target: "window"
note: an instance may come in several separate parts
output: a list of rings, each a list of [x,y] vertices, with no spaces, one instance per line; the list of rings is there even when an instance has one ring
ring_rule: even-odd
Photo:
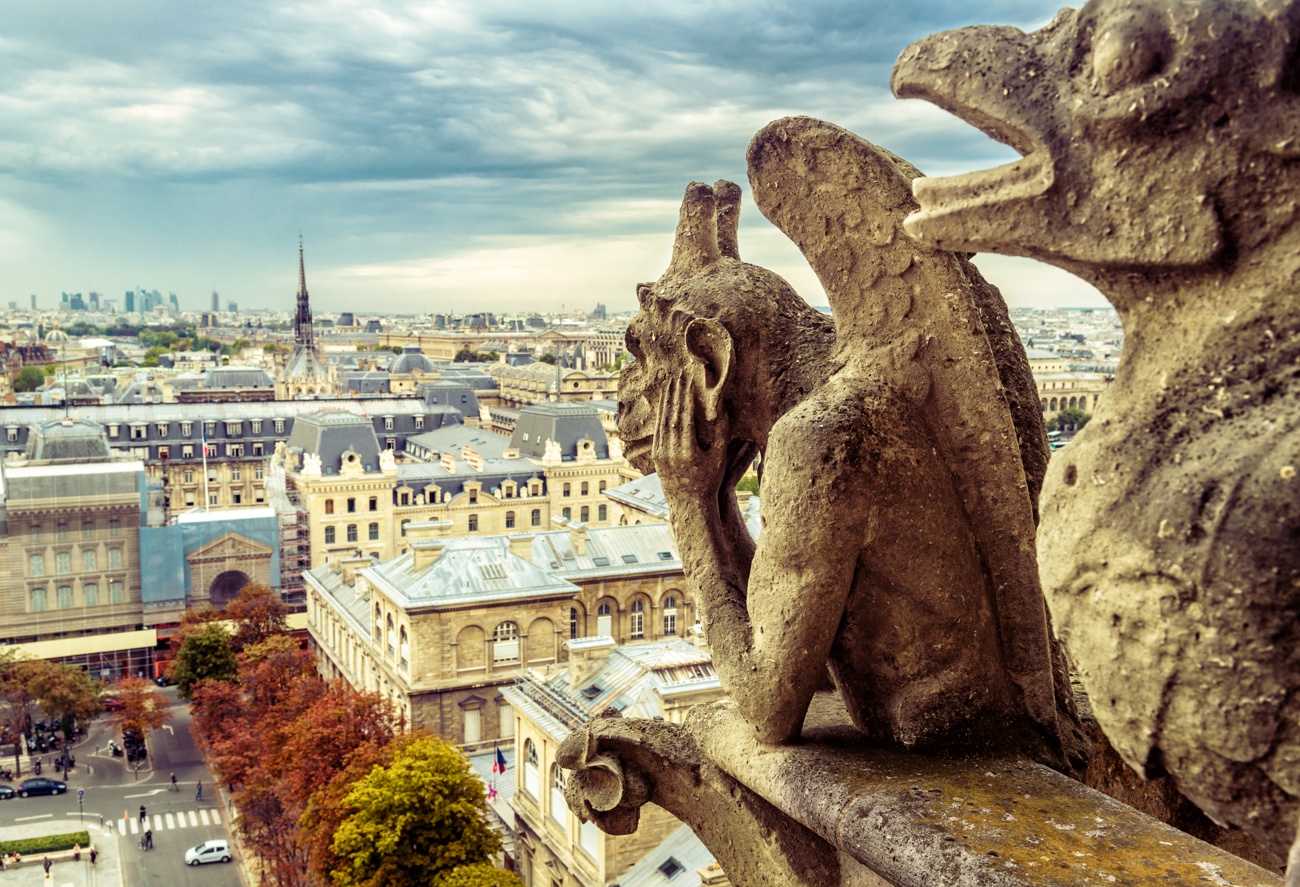
[[[675,596],[670,596],[664,599],[663,608],[663,617],[664,627],[663,634],[666,636],[674,636],[677,632],[676,628],[677,616],[677,600]]]
[[[170,446],[159,446],[157,450],[159,460],[166,460],[170,458]]]
[[[497,626],[493,634],[492,657],[494,665],[514,663],[519,659],[518,627],[514,622],[503,622]]]
[[[334,526],[327,526],[324,530],[324,541],[326,545],[331,545],[335,543],[336,539],[336,531]]]
[[[17,442],[19,435],[19,429],[14,426],[9,426],[7,429],[7,440],[10,442]]]
[[[685,869],[674,857],[670,856],[656,869],[667,879],[671,879],[677,874]]]
[[[409,667],[409,640],[405,626],[401,626],[399,633],[398,662],[400,668],[406,671]]]
[[[394,637],[394,623],[391,615],[389,615],[386,620],[385,641],[388,657],[391,661],[395,656]]]
[[[603,494],[606,490],[607,486],[606,481],[600,480],[598,485],[598,492]]]
[[[507,511],[505,517],[505,526],[507,529],[511,529],[515,528],[515,512],[511,511]]]
[[[192,423],[187,421],[181,423],[181,433],[183,437],[190,437],[192,434]]]
[[[251,420],[251,427],[252,433],[257,434],[262,434],[262,420]]]
[[[368,541],[379,541],[379,524],[376,522],[371,522],[368,526]]]
[[[405,491],[400,493],[399,498],[399,505],[406,506],[410,505],[410,493]]]
[[[284,432],[284,419],[275,419],[274,424],[275,433],[279,434]]]
[[[111,439],[118,439],[120,432],[120,426],[116,424],[110,424],[108,427],[108,437]]]
[[[589,482],[582,482],[581,487],[581,496],[589,496]]]
[[[255,472],[254,476],[255,480],[264,480],[264,467],[260,465],[255,467]]]
[[[472,514],[468,516],[468,532],[477,532],[479,527],[478,514]]]
[[[64,551],[56,553],[56,574],[66,574],[71,572],[71,552]]]
[[[404,538],[407,534],[407,527],[410,522],[409,518],[401,521],[400,526],[400,535]]]
[[[124,583],[119,580],[115,580],[109,582],[110,598],[110,602],[114,604],[120,604],[125,602]]]
[[[83,549],[82,554],[83,565],[82,572],[93,572],[97,570],[97,558],[95,549]]]
[[[549,811],[551,818],[563,826],[567,826],[567,807],[564,797],[564,778],[563,771],[558,764],[552,764],[552,773]]]
[[[571,497],[571,484],[565,483],[562,489],[562,493],[563,497]]]
[[[514,737],[514,723],[513,710],[509,703],[502,701],[498,707],[499,734],[502,739],[509,739]]]
[[[594,859],[598,852],[598,829],[594,821],[588,821],[582,823],[580,827],[580,847],[587,855]]]
[[[376,644],[382,642],[382,613],[380,607],[376,604],[375,611],[373,633],[373,639]]]
[[[157,436],[164,438],[168,436],[168,424],[165,422],[156,423],[156,430]]]
[[[378,510],[378,497],[370,497],[368,501],[368,509],[370,512],[374,512]]]
[[[182,458],[192,458],[194,455],[194,449],[192,445],[183,445],[181,450]]]
[[[40,554],[33,554],[29,556],[29,575],[33,577],[39,577],[44,575],[44,556]]]
[[[211,438],[215,436],[216,426],[216,421],[208,421],[204,423],[205,427],[205,433],[206,437]]]
[[[469,490],[469,504],[477,504],[477,490]]]
[[[390,417],[384,417],[384,430],[393,430],[394,426],[394,421],[393,417],[389,416]]]
[[[540,797],[538,759],[535,745],[531,739],[525,742],[524,790],[536,799]]]
[[[354,524],[348,524],[346,528],[346,541],[350,542],[354,542],[358,541],[358,525]]]
[[[238,491],[232,491],[232,504],[237,505],[242,504],[242,492]]]
[[[531,526],[537,527],[541,525],[541,513],[540,509],[532,509],[530,517]]]
[[[231,481],[240,481],[242,478],[242,469],[238,466],[233,466],[231,470]]]
[[[73,605],[73,597],[72,586],[64,585],[58,587],[56,592],[57,602],[58,609],[70,609]]]
[[[98,588],[96,583],[87,583],[83,585],[83,594],[84,606],[89,607],[98,606]]]
[[[30,541],[34,542],[38,542],[40,538],[41,528],[39,524],[33,524],[30,528]]]
[[[143,440],[147,438],[147,427],[142,425],[130,425],[130,439],[135,440]]]
[[[639,639],[644,637],[644,601],[638,600],[631,605],[630,630],[630,636],[634,639]]]
[[[562,511],[563,517],[567,520],[572,520],[572,509],[569,507],[564,507]]]
[[[477,708],[473,708],[464,710],[464,742],[468,744],[480,741],[481,737],[481,711]]]
[[[43,588],[33,588],[31,591],[31,603],[30,608],[32,612],[43,612],[46,608],[46,590]]]
[[[244,453],[244,444],[228,444],[226,449],[227,451],[227,456],[232,457],[243,457]]]
[[[612,609],[609,603],[602,603],[598,606],[597,613],[598,620],[597,631],[598,636],[612,637]]]
[[[218,493],[210,493],[208,497],[208,506],[215,506],[219,504],[218,497]]]
[[[335,513],[334,502],[331,498],[324,501],[324,513],[328,515]]]
[[[580,520],[583,524],[589,522],[590,516],[590,511],[589,506],[582,506],[580,510]]]
[[[95,526],[93,521],[83,521],[81,527],[81,534],[83,539],[93,538],[94,530]]]
[[[264,456],[265,452],[264,443],[260,442],[254,442],[252,445],[252,454],[255,456]]]
[[[109,521],[109,535],[114,536],[118,535],[120,531],[120,521],[116,518],[111,518]]]
[[[215,467],[209,467],[207,470],[207,480],[211,483],[215,483],[217,480],[217,472]]]
[[[108,551],[108,561],[110,569],[121,569],[123,564],[122,559],[122,549],[118,548],[110,548]]]
[[[569,613],[569,622],[570,638],[573,639],[580,637],[579,614],[577,608],[570,608]]]
[[[606,505],[603,504],[598,506],[597,517],[598,522],[607,522],[608,518],[607,509]]]
[[[185,505],[188,507],[193,507],[195,503],[195,494],[191,491],[185,491]]]
[[[68,524],[61,522],[56,525],[56,536],[59,541],[66,540],[68,536]]]
[[[385,439],[385,448],[391,451],[395,451],[396,447],[396,438],[390,437]]]
[[[356,513],[356,498],[347,498],[347,513]]]
[[[418,415],[414,417],[415,428],[419,430],[424,428],[424,416]]]

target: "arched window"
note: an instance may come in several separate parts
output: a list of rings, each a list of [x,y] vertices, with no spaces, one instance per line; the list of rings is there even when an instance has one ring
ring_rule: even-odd
[[[563,483],[562,493],[563,497],[571,497],[571,483]]]
[[[33,612],[40,612],[46,610],[46,590],[43,588],[33,588],[31,591],[31,599],[30,610]]]
[[[597,521],[602,523],[608,520],[607,506],[603,504],[598,506]]]
[[[641,600],[633,601],[631,608],[630,625],[630,637],[633,639],[639,639],[644,637],[644,604]]]
[[[376,604],[374,614],[373,641],[378,645],[382,640],[382,612],[378,604]]]
[[[83,586],[83,594],[84,606],[89,607],[98,606],[99,602],[98,597],[98,587],[96,583],[85,583]]]
[[[607,485],[606,481],[602,480],[598,483],[598,493],[603,493],[607,490]]]
[[[387,654],[390,660],[394,658],[395,654],[394,639],[394,623],[391,615],[387,617],[385,633],[385,645],[387,650]]]
[[[539,772],[538,756],[535,746],[531,739],[525,741],[524,752],[525,763],[524,768],[524,789],[529,794],[540,801]]]
[[[588,506],[582,506],[580,510],[580,520],[583,524],[589,522],[590,518],[590,510]]]
[[[597,634],[600,636],[613,637],[612,624],[612,609],[609,603],[603,602],[597,607]]]
[[[70,609],[73,605],[73,591],[71,586],[67,585],[57,587],[57,605],[59,609]]]
[[[497,626],[494,632],[492,645],[494,666],[515,663],[519,661],[519,636],[517,624],[510,622],[503,622]]]
[[[401,626],[399,633],[399,654],[398,663],[399,667],[406,671],[409,667],[409,641],[406,626]]]
[[[572,509],[569,507],[564,507],[562,511],[563,517],[567,520],[572,520]]]
[[[663,608],[663,615],[664,629],[663,634],[666,636],[674,636],[677,632],[677,601],[676,597],[671,595],[664,599]]]
[[[570,638],[573,639],[580,637],[579,630],[579,614],[577,608],[570,608],[569,613],[569,618]]]
[[[585,497],[589,495],[589,482],[582,482],[581,487],[581,495]]]
[[[477,532],[479,527],[479,520],[477,514],[470,514],[468,517],[468,532]]]
[[[83,572],[91,572],[97,570],[97,558],[96,551],[92,549],[82,550],[83,566]]]
[[[564,776],[562,768],[557,764],[552,764],[552,772],[550,798],[550,807],[549,814],[559,825],[567,827],[568,808],[564,798]]]
[[[119,580],[110,580],[109,586],[110,603],[115,604],[125,603],[125,598],[124,583]]]
[[[507,511],[505,517],[505,527],[508,529],[512,529],[516,527],[515,518],[515,511]]]

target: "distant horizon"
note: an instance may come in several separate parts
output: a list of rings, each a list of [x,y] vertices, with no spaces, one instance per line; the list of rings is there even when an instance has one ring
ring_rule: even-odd
[[[297,237],[305,237],[308,287],[319,310],[341,312],[363,304],[408,312],[463,312],[483,303],[514,312],[546,305],[635,307],[635,284],[657,278],[668,264],[680,198],[688,181],[727,178],[743,185],[740,255],[785,277],[812,304],[826,301],[820,285],[793,244],[762,218],[750,199],[745,167],[747,141],[767,122],[788,115],[813,115],[845,126],[936,175],[993,167],[1016,153],[933,106],[890,96],[889,67],[909,41],[939,30],[978,22],[1040,28],[1058,11],[1056,0],[998,0],[979,8],[946,0],[921,0],[901,6],[777,0],[758,9],[737,0],[703,5],[675,0],[639,7],[578,0],[557,7],[502,0],[305,5],[241,0],[199,8],[142,0],[107,5],[71,0],[56,7],[35,3],[6,10],[5,51],[0,57],[7,136],[0,143],[0,302],[57,304],[59,292],[98,292],[114,300],[138,286],[177,293],[186,310],[203,310],[213,290],[249,309],[290,305],[297,286]],[[1094,288],[1062,271],[1024,259],[980,256],[980,268],[1011,305],[1106,304]]]

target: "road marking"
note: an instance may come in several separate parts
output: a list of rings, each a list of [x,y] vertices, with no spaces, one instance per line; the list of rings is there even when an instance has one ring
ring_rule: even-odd
[[[202,824],[206,826],[211,825],[216,825],[221,824],[218,822],[211,822],[209,819],[209,811],[206,809],[202,809],[199,814],[199,818],[202,820]]]
[[[138,820],[134,819],[129,820],[131,834],[134,835],[140,832]]]
[[[166,827],[169,829],[175,828],[176,824],[175,819],[172,813],[167,813],[165,816]]]
[[[136,798],[149,797],[158,794],[167,790],[165,787],[151,790],[143,793],[127,795],[123,796],[126,798]]]
[[[16,822],[51,818],[55,815],[51,813],[52,814],[47,814],[25,817],[20,817],[15,819]]]

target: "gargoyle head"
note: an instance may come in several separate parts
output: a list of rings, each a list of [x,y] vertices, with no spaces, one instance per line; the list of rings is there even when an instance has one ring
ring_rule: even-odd
[[[1300,155],[1300,68],[1295,53],[1300,14],[1287,0],[1094,0],[1078,10],[1064,9],[1048,27],[1030,34],[1009,27],[971,27],[933,35],[908,46],[895,65],[891,84],[897,96],[922,98],[939,105],[1020,152],[1022,158],[996,169],[945,178],[916,180],[913,190],[921,208],[907,220],[906,230],[919,240],[947,249],[1033,256],[1102,284],[1117,269],[1195,267],[1244,252],[1294,222],[1296,180],[1290,160]]]

